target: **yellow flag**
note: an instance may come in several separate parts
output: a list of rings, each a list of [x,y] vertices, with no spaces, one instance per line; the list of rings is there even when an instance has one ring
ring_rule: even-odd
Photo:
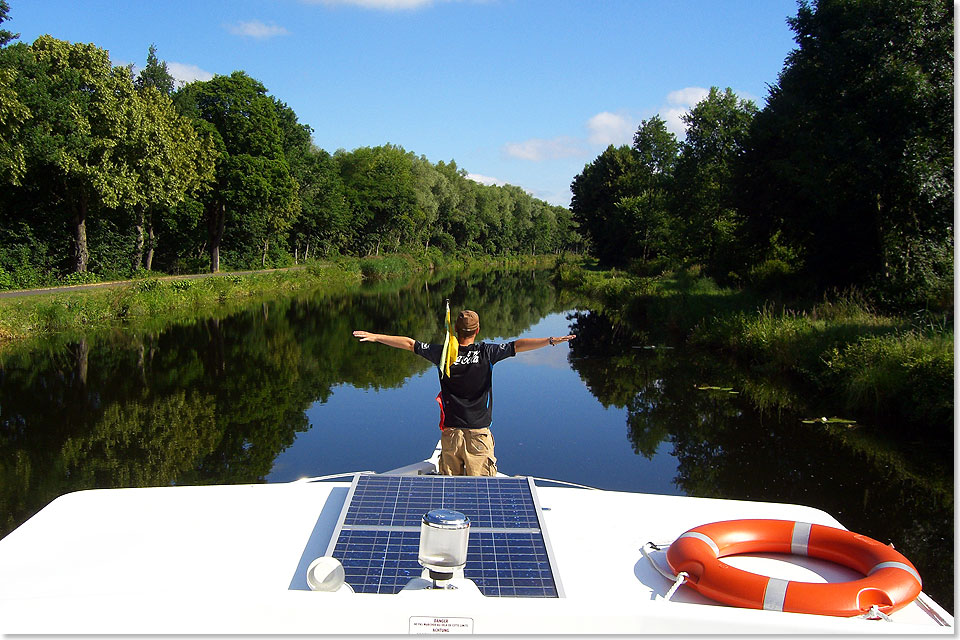
[[[450,320],[450,314],[449,299],[446,302],[445,327],[445,334],[441,362],[441,372],[450,378],[450,367],[456,360],[458,353],[459,344],[453,332]]]

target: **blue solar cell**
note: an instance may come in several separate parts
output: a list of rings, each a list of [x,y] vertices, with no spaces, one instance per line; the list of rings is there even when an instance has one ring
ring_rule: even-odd
[[[423,514],[432,509],[441,508],[453,509],[464,513],[470,518],[472,527],[499,528],[539,528],[539,523],[526,478],[494,478],[427,476],[367,476],[362,476],[355,489],[349,512],[344,520],[344,525],[393,526],[419,526]]]
[[[559,591],[539,519],[531,481],[525,478],[481,478],[477,477],[361,475],[355,477],[348,504],[336,529],[339,534],[330,553],[343,563],[347,582],[359,593],[396,593],[413,578],[420,576],[422,568],[417,561],[421,518],[428,511],[439,508],[454,509],[467,515],[471,522],[465,577],[473,580],[485,596],[558,597]]]

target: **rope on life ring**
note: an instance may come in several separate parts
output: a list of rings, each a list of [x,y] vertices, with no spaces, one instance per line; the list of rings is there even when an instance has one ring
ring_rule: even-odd
[[[919,573],[909,560],[891,547],[863,535],[823,525],[780,520],[758,520],[725,521],[702,525],[689,530],[672,543],[667,552],[667,560],[675,575],[684,572],[689,575],[685,583],[703,595],[720,602],[738,607],[848,617],[860,615],[873,609],[889,614],[907,605],[919,595],[922,585]],[[865,574],[863,579],[837,583],[813,583],[783,580],[741,570],[723,562],[720,557],[749,553],[780,553],[811,556],[833,562]]]

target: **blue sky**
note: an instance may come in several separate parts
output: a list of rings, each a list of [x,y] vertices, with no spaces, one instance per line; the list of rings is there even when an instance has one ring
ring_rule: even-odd
[[[4,27],[21,34],[20,41],[30,43],[42,33],[73,42],[91,42],[109,51],[114,64],[144,64],[151,42],[176,78],[187,81],[242,70],[263,83],[271,94],[288,104],[314,131],[314,143],[328,151],[393,143],[435,162],[454,160],[478,181],[514,184],[551,203],[569,205],[571,180],[609,144],[628,144],[641,121],[659,113],[682,138],[680,115],[694,105],[711,86],[728,87],[761,106],[794,43],[785,19],[796,14],[796,0],[8,0],[11,14]]]

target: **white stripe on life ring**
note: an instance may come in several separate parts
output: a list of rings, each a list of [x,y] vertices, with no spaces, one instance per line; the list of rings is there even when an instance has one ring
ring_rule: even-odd
[[[791,545],[791,553],[795,555],[808,555],[808,544],[812,526],[810,523],[795,522],[792,534]]]
[[[918,583],[922,586],[922,581],[918,573],[911,567],[901,562],[891,561],[880,563],[873,567],[867,574],[868,576],[881,569],[886,568],[898,568],[908,572],[916,579]]]
[[[694,531],[690,531],[681,535],[678,539],[686,537],[693,538],[703,541],[710,546],[716,556],[719,557],[720,551],[718,545],[710,538],[706,535],[702,533]]]
[[[779,611],[783,611],[783,607],[787,588],[789,581],[770,577],[765,588],[763,600],[763,610]]]

